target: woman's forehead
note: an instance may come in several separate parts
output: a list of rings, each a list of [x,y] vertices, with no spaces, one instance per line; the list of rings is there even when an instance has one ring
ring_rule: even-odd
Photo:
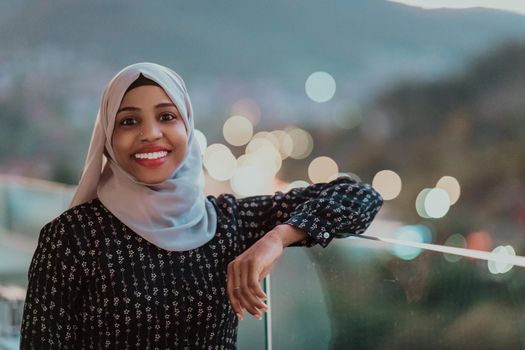
[[[178,106],[161,87],[153,86],[140,86],[127,92],[123,97],[117,111],[117,115],[122,112],[127,111],[134,111],[138,112],[142,109],[147,109],[172,108],[176,110],[178,114],[182,116]]]
[[[148,85],[156,86],[160,87],[160,85],[156,82],[153,80],[146,77],[140,73],[139,77],[131,84],[130,85],[125,92],[126,93],[133,89],[137,87]]]

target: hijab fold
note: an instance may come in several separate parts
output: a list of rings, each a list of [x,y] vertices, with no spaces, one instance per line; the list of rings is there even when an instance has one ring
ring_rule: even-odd
[[[205,244],[214,237],[217,223],[216,212],[213,205],[203,194],[204,183],[201,152],[194,134],[194,122],[192,105],[184,82],[180,76],[169,68],[153,63],[136,63],[125,68],[115,75],[105,88],[100,103],[82,175],[69,207],[72,207],[98,197],[110,212],[141,237],[161,248],[170,251],[181,251],[194,249]],[[111,142],[116,114],[126,90],[141,74],[159,84],[177,107],[184,121],[188,135],[188,145],[184,159],[174,171],[171,177],[160,183],[149,184],[139,181],[120,167],[116,162]],[[105,149],[109,157],[104,154]]]

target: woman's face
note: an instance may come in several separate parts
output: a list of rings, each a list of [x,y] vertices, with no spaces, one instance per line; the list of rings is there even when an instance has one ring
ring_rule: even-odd
[[[124,95],[115,119],[115,124],[112,139],[112,145],[117,163],[126,171],[140,181],[152,184],[161,182],[169,178],[184,158],[187,147],[187,131],[183,120],[174,104],[162,88],[151,85],[144,85],[132,89]]]

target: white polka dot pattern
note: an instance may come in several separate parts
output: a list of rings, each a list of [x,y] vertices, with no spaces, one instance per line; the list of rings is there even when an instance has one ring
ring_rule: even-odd
[[[216,236],[204,246],[185,252],[168,252],[141,238],[110,213],[97,198],[69,209],[42,228],[28,274],[29,280],[22,325],[21,349],[236,349],[237,320],[230,305],[226,290],[227,264],[276,225],[286,223],[302,229],[308,234],[308,238],[293,245],[298,246],[326,245],[335,237],[342,237],[347,233],[363,233],[381,206],[383,200],[369,185],[356,183],[347,178],[339,178],[331,182],[294,189],[287,193],[278,192],[272,196],[256,196],[238,199],[228,194],[207,197],[216,207],[218,220]]]

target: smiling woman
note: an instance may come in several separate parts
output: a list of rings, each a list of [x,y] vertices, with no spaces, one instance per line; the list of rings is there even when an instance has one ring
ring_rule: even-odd
[[[187,128],[176,107],[161,87],[157,83],[142,76],[127,89],[117,113],[112,139],[112,144],[116,160],[126,172],[132,175],[138,180],[148,184],[157,184],[169,178],[182,163],[188,149],[187,144]]]
[[[152,63],[138,63],[125,68],[110,81],[103,94],[83,173],[69,209],[43,227],[29,270],[29,280],[21,332],[21,349],[236,349],[237,324],[246,311],[259,319],[267,309],[261,281],[271,270],[287,246],[327,246],[333,238],[365,231],[381,207],[382,197],[368,185],[343,177],[283,193],[238,199],[229,194],[205,197],[203,193],[201,152],[194,134],[192,106],[183,80],[171,69]]]

